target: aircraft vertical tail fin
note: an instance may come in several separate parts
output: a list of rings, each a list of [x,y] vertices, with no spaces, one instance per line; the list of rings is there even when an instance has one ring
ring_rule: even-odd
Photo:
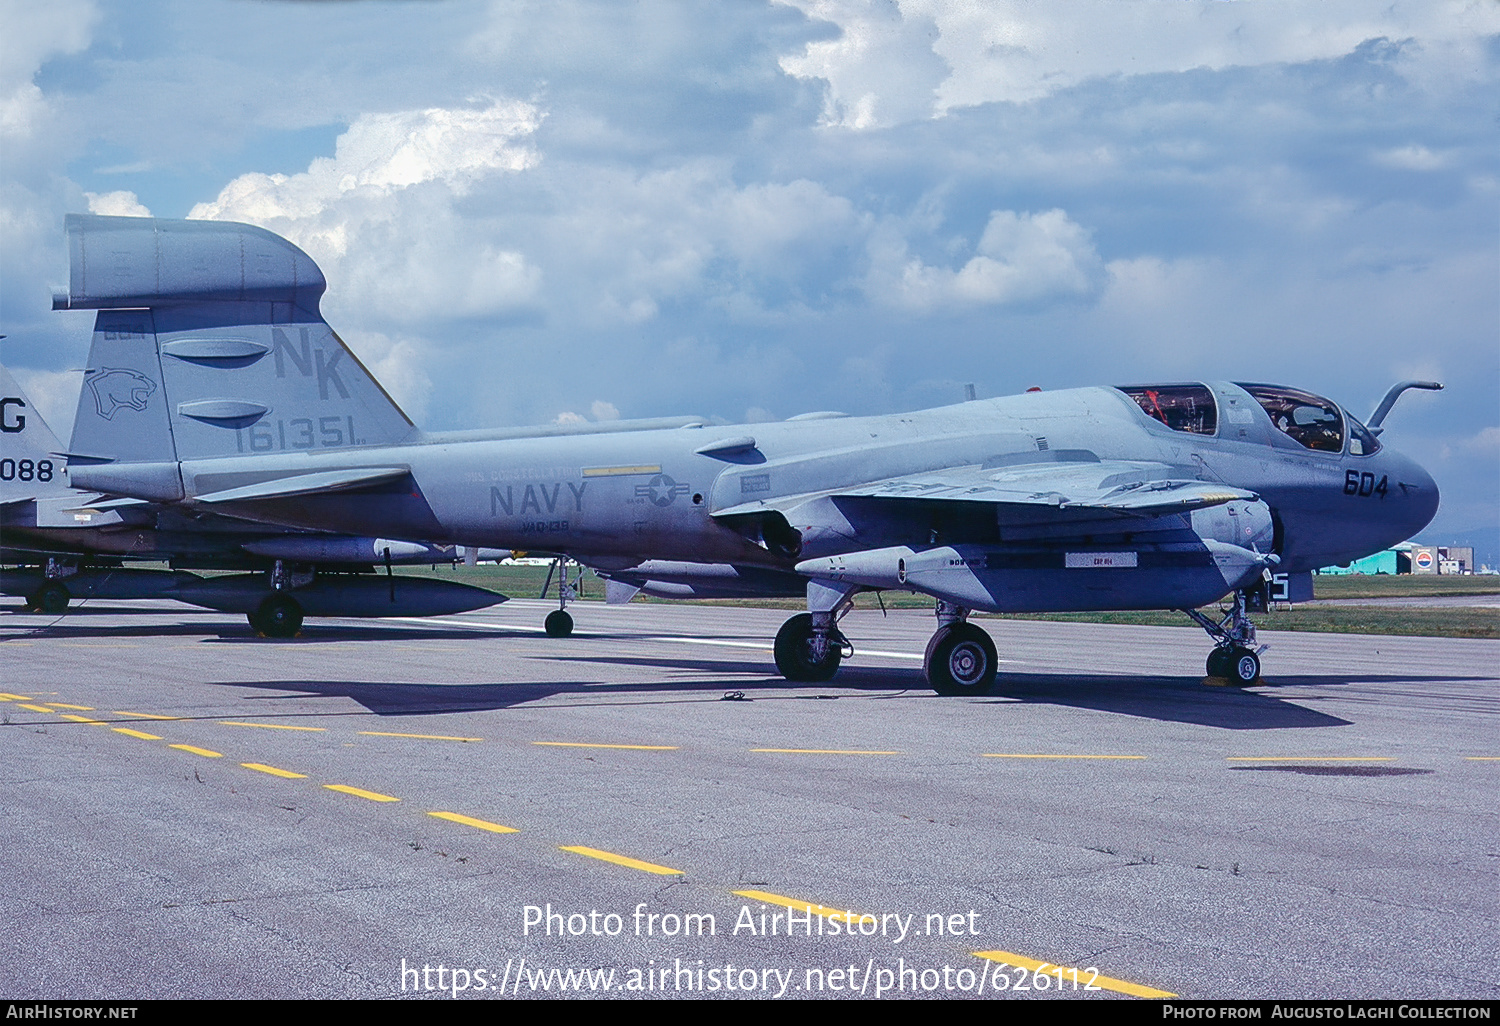
[[[0,365],[0,505],[66,494],[70,491],[64,471],[60,442],[7,369]]]
[[[99,310],[70,450],[97,461],[162,463],[271,452],[311,451],[399,443],[415,436],[418,430],[320,315],[319,301],[327,285],[315,263],[295,245],[266,230],[239,223],[69,215],[70,286],[54,298],[54,308]]]

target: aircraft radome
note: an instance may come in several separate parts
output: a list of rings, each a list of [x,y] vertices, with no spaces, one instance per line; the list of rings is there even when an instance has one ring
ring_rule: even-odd
[[[1247,684],[1259,678],[1261,660],[1249,611],[1266,600],[1273,572],[1304,588],[1313,569],[1374,553],[1421,530],[1438,509],[1438,488],[1420,465],[1384,446],[1378,435],[1392,402],[1412,381],[1393,387],[1366,426],[1325,397],[1281,385],[1203,381],[1035,392],[883,417],[819,415],[748,427],[652,421],[533,430],[424,434],[406,417],[318,314],[325,278],[307,255],[273,233],[241,224],[70,215],[71,282],[55,307],[98,309],[93,345],[68,460],[74,486],[292,527],[567,554],[609,579],[613,595],[805,595],[809,611],[789,618],[775,640],[776,665],[792,681],[828,680],[851,649],[838,623],[859,590],[902,589],[934,597],[938,624],[924,657],[928,681],[943,694],[984,694],[996,680],[996,648],[969,612],[1181,609],[1214,638],[1207,672]],[[1195,611],[1227,595],[1233,608],[1218,622]],[[549,633],[568,634],[572,622],[562,609],[549,616]]]
[[[245,613],[251,625],[267,636],[293,636],[300,627],[304,613],[328,616],[422,616],[464,612],[505,601],[502,595],[456,582],[389,574],[391,564],[447,562],[461,555],[450,547],[388,539],[298,531],[235,520],[218,514],[130,500],[116,502],[69,487],[62,446],[8,370],[0,365],[0,563],[0,594],[24,596],[29,610],[59,615],[74,598],[170,598],[214,609]],[[123,405],[149,401],[152,388],[134,380]],[[127,562],[169,562],[171,570],[126,566]],[[204,578],[187,570],[244,571]],[[384,579],[370,572],[382,564],[388,569]]]

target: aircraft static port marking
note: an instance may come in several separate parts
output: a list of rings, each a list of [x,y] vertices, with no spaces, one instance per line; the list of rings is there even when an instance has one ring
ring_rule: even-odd
[[[635,466],[600,467],[583,468],[580,476],[587,477],[628,476],[655,474],[660,474],[662,469],[660,465],[639,465]]]
[[[1162,999],[1178,997],[1175,993],[1101,975],[1096,976],[1089,970],[1072,968],[1035,960],[1010,952],[996,950],[971,953],[977,957],[1021,969],[1033,974],[1049,976],[1059,973],[1063,975],[1075,974],[1076,979],[1090,983],[1093,987],[1101,988],[1136,997]]]
[[[590,743],[542,741],[533,741],[532,744],[538,746],[617,749],[662,751],[669,750],[678,750],[678,746]]]
[[[465,825],[489,832],[496,833],[519,833],[519,829],[492,822],[447,811],[429,811],[428,815],[437,818]]]
[[[461,742],[481,742],[485,739],[478,737],[468,737],[389,732],[360,731],[359,734],[365,736],[393,737],[417,739],[442,740]]]
[[[240,721],[220,721],[219,725],[298,731],[309,732],[325,732],[328,728],[296,725],[287,725]]]
[[[172,744],[167,747],[184,751],[205,757],[214,758],[223,758],[222,753],[187,744]]]
[[[386,803],[399,802],[400,798],[347,785],[339,784],[323,784],[325,789],[348,794],[373,801]]]
[[[164,739],[160,736],[134,730],[129,728],[115,727],[112,731],[139,739],[159,741]]]
[[[254,771],[288,779],[305,779],[307,775],[259,763],[247,763],[239,764],[243,767]]]
[[[657,875],[676,876],[684,875],[683,871],[585,846],[560,846],[560,850],[566,851],[618,865]]]

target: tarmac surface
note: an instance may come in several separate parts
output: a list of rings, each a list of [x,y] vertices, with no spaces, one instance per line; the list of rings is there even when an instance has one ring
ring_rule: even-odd
[[[899,997],[1500,998],[1500,802],[1500,641],[1263,633],[1265,684],[1242,690],[1203,684],[1207,637],[1196,629],[985,620],[1003,659],[997,693],[982,699],[938,698],[920,676],[931,614],[853,612],[842,626],[858,650],[831,683],[793,687],[774,674],[769,643],[786,612],[699,606],[577,606],[575,636],[549,640],[537,630],[549,604],[517,600],[481,613],[412,621],[311,620],[298,640],[256,639],[241,618],[159,602],[91,602],[61,618],[0,611],[0,909],[0,995],[20,1000],[221,997]]]

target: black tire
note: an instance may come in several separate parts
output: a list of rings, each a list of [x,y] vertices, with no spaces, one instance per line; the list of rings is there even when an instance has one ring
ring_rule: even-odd
[[[979,696],[987,694],[992,690],[997,676],[998,658],[994,643],[985,630],[966,622],[958,622],[940,628],[929,642],[925,662],[928,682],[938,694],[950,696]]]
[[[572,616],[564,610],[559,609],[549,613],[544,622],[544,629],[547,637],[558,638],[569,637],[572,633],[574,625]]]
[[[271,595],[263,601],[256,613],[251,614],[250,623],[263,635],[273,638],[293,638],[299,633],[303,623],[303,611],[295,599],[285,595]]]
[[[1237,686],[1251,686],[1260,682],[1261,666],[1258,655],[1254,652],[1244,648],[1237,647],[1230,650],[1227,677]]]
[[[1215,647],[1209,654],[1206,661],[1206,675],[1213,678],[1230,678],[1232,673],[1231,666],[1232,659],[1231,649],[1223,647]]]
[[[67,611],[71,597],[66,585],[56,582],[50,582],[42,587],[33,600],[33,604],[39,612],[51,615],[59,615]]]
[[[834,630],[827,653],[822,661],[814,660],[811,649],[813,626],[811,614],[803,613],[789,618],[779,630],[774,643],[775,662],[778,670],[787,680],[795,682],[820,682],[829,680],[837,673],[843,656],[840,636]]]

